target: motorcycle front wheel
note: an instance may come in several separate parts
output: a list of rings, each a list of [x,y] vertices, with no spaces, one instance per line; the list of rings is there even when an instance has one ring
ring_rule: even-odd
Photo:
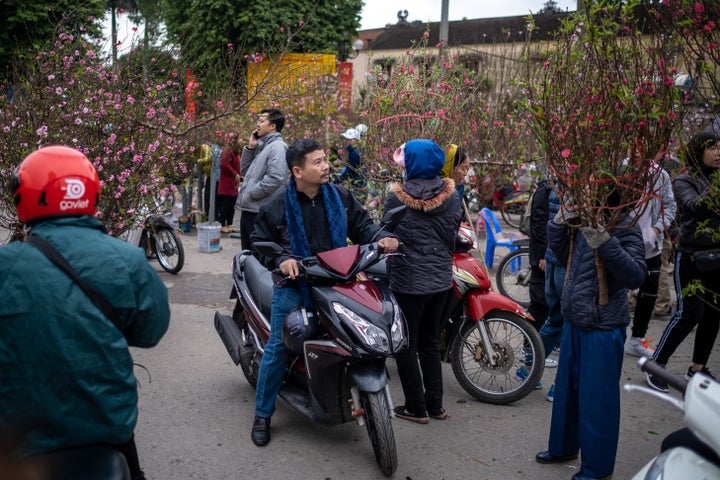
[[[529,258],[529,249],[524,247],[512,251],[503,258],[500,263],[496,275],[496,284],[500,294],[509,298],[521,305],[527,308],[530,303],[530,291],[529,287],[531,268]]]
[[[392,476],[397,468],[398,463],[396,446],[394,434],[391,422],[390,409],[385,392],[383,390],[376,392],[360,392],[361,400],[365,415],[365,421],[367,430],[372,446],[377,464],[384,475],[388,477]]]
[[[543,373],[545,357],[541,339],[537,331],[522,317],[513,313],[497,310],[491,312],[481,320],[487,330],[488,340],[494,353],[494,365],[491,361],[491,354],[487,351],[477,323],[467,320],[453,340],[450,355],[453,372],[460,385],[472,396],[485,403],[500,405],[509,404],[520,400],[534,390]]]
[[[169,273],[176,274],[180,272],[184,264],[184,249],[181,240],[176,234],[175,230],[168,227],[158,227],[155,231],[151,243],[152,252],[157,256],[157,259],[163,269]]]

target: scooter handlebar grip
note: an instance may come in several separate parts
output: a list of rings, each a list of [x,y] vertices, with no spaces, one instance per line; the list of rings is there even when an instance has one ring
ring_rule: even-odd
[[[638,364],[641,370],[659,378],[667,383],[671,387],[677,390],[683,394],[685,393],[688,383],[684,378],[669,372],[654,361],[647,357],[642,357],[638,360]]]

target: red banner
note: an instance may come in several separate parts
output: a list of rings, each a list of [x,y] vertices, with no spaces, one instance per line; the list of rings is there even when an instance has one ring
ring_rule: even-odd
[[[198,87],[196,76],[192,73],[190,69],[187,68],[185,82],[186,80],[185,93],[185,109],[191,120],[195,121],[196,117],[196,111],[197,103],[195,99],[195,95]]]
[[[353,64],[349,62],[338,62],[337,80],[338,82],[338,111],[346,111],[350,110],[352,103],[352,93],[353,71]]]

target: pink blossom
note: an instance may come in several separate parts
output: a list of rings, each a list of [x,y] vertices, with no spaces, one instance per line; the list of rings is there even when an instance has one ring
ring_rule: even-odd
[[[564,158],[568,158],[570,155],[571,154],[570,149],[566,149],[568,148],[562,150],[561,155]]]

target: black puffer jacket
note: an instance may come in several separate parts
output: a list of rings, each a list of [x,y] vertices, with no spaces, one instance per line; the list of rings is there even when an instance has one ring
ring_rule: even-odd
[[[434,293],[450,289],[452,284],[452,265],[455,240],[460,222],[460,202],[453,180],[436,177],[431,179],[414,178],[402,185],[396,184],[391,185],[391,193],[385,205],[385,211],[404,204],[409,208],[399,225],[394,229],[394,233],[402,243],[400,250],[404,255],[392,257],[388,262],[391,290],[406,294],[425,294]]]

